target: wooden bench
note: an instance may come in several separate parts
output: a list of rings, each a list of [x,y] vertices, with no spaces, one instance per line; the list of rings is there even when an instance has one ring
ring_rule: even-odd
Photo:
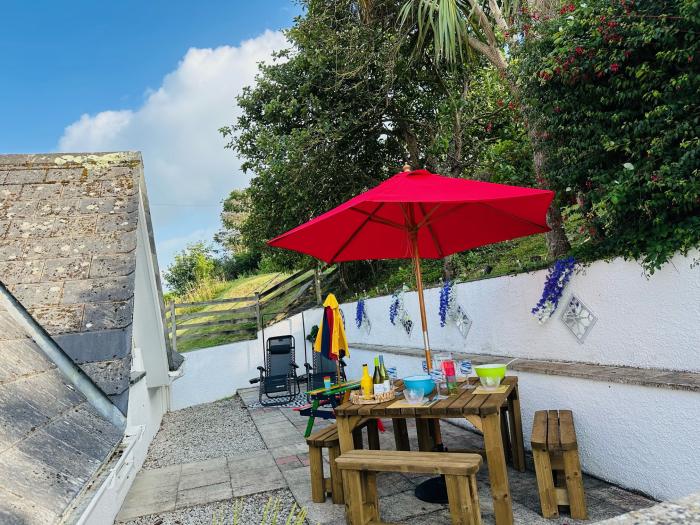
[[[551,410],[535,412],[531,441],[542,513],[546,519],[559,516],[558,506],[569,506],[571,518],[584,520],[588,518],[579,457],[572,413],[570,410]]]
[[[309,457],[312,497],[312,502],[323,503],[326,498],[326,494],[331,494],[333,503],[344,504],[342,485],[342,479],[337,469],[335,460],[340,454],[339,440],[336,424],[332,424],[318,431],[307,438],[307,443],[309,447]],[[369,449],[379,450],[379,438],[376,420],[367,420],[362,422],[353,433],[354,448],[362,449],[363,445],[361,428],[367,428]],[[330,478],[324,476],[322,451],[325,447],[329,452]]]
[[[481,520],[476,478],[482,459],[478,454],[360,450],[354,450],[342,454],[336,461],[338,468],[344,472],[346,485],[346,512],[350,525],[386,525],[380,520],[376,482],[376,472],[391,472],[418,473],[432,475],[443,474],[446,481],[452,523],[460,525],[479,525]]]

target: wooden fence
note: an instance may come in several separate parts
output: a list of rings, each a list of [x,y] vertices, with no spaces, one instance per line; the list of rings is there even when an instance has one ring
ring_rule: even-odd
[[[178,351],[178,343],[191,349],[240,340],[255,338],[257,331],[281,319],[295,314],[310,307],[322,304],[322,290],[336,279],[335,266],[322,271],[316,270],[301,270],[255,295],[200,302],[179,303],[171,302],[166,320],[173,350]]]

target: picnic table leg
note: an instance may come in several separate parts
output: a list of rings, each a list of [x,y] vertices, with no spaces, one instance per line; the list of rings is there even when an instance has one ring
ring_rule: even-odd
[[[337,416],[336,420],[337,426],[341,457],[344,452],[352,451],[354,448],[353,431],[356,424],[357,425],[361,418],[352,416],[348,417],[341,416]],[[350,517],[354,515],[356,509],[350,506],[349,492],[350,488],[347,471],[341,470],[341,474],[343,486],[343,492],[346,509],[346,518],[350,524]]]
[[[507,470],[500,425],[500,409],[498,412],[481,416],[491,489],[496,525],[513,525],[512,503],[509,488]]]
[[[416,418],[416,426],[418,439],[419,451],[424,452],[428,452],[432,451],[434,443],[430,431],[430,420],[428,419]]]
[[[370,419],[367,424],[368,444],[368,448],[371,450],[379,450],[380,446],[378,426],[378,419]]]
[[[312,403],[311,412],[307,422],[307,426],[305,432],[304,437],[307,438],[310,436],[314,425],[315,418],[315,414],[319,407],[319,401],[315,398]]]
[[[518,386],[517,383],[508,399],[508,411],[511,433],[513,460],[514,467],[521,472],[525,472],[525,458],[523,438],[521,415],[519,397]]]
[[[442,440],[440,424],[440,419],[430,419],[429,422],[430,435],[431,435],[433,443],[433,448],[437,444],[442,445]]]
[[[407,428],[406,420],[402,418],[393,418],[392,420],[396,449],[400,451],[410,451],[410,445]]]

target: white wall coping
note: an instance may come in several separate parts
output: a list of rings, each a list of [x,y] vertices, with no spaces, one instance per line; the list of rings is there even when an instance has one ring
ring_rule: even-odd
[[[626,366],[613,366],[582,362],[568,361],[545,360],[526,358],[519,358],[509,365],[510,370],[580,378],[598,381],[637,385],[678,390],[683,390],[700,392],[700,373],[669,370],[653,368],[638,368]],[[422,348],[364,344],[360,343],[349,343],[350,349],[364,350],[379,353],[423,357],[425,352]],[[495,362],[506,362],[514,358],[510,356],[498,355],[470,354],[462,352],[451,352],[457,360],[471,360],[473,365],[485,364]],[[446,352],[450,350],[433,348],[432,353]]]

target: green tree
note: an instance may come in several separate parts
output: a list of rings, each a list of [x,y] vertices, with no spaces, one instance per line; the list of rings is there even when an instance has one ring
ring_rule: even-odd
[[[216,266],[216,262],[212,248],[203,242],[197,242],[189,245],[179,253],[175,255],[174,262],[170,264],[168,268],[164,273],[164,278],[170,289],[177,295],[183,295],[199,283],[214,276]]]
[[[529,30],[518,58],[524,99],[530,121],[541,131],[539,146],[545,154],[547,175],[553,188],[567,197],[588,241],[585,245],[599,255],[620,255],[641,260],[648,271],[653,272],[678,251],[685,253],[700,243],[700,72],[697,63],[700,48],[700,0],[679,0],[638,2],[591,0],[577,4],[567,3],[556,16],[548,20],[524,19],[523,24]]]
[[[416,50],[421,53],[431,48],[437,61],[443,60],[455,67],[474,55],[485,58],[504,79],[508,79],[511,94],[515,99],[519,99],[518,81],[510,74],[509,59],[521,40],[523,28],[518,25],[520,15],[532,12],[543,18],[550,16],[559,3],[551,0],[531,0],[527,2],[507,0],[408,0],[403,5],[399,19],[410,34],[415,35]],[[552,230],[547,235],[550,257],[560,257],[571,248],[563,224],[559,201],[555,200],[548,210],[547,221]],[[549,185],[544,167],[544,154],[537,146],[538,130],[532,126],[528,126],[528,132],[535,148],[532,153],[536,179],[542,187]],[[363,9],[372,12],[375,8],[375,0],[358,0]]]
[[[454,176],[485,176],[483,159],[488,148],[514,133],[523,136],[522,124],[513,124],[514,107],[501,78],[482,59],[448,68],[429,52],[414,54],[414,39],[395,24],[403,2],[396,0],[375,0],[371,19],[362,19],[354,0],[333,1],[309,0],[305,2],[306,12],[287,33],[292,48],[279,54],[273,64],[262,66],[255,86],[247,89],[237,101],[244,113],[232,126],[221,129],[230,140],[229,146],[244,159],[243,169],[254,173],[249,191],[250,213],[239,227],[243,243],[250,250],[264,251],[264,241],[313,218],[398,172],[404,163]],[[277,250],[267,253],[281,265],[301,264],[299,256]]]

